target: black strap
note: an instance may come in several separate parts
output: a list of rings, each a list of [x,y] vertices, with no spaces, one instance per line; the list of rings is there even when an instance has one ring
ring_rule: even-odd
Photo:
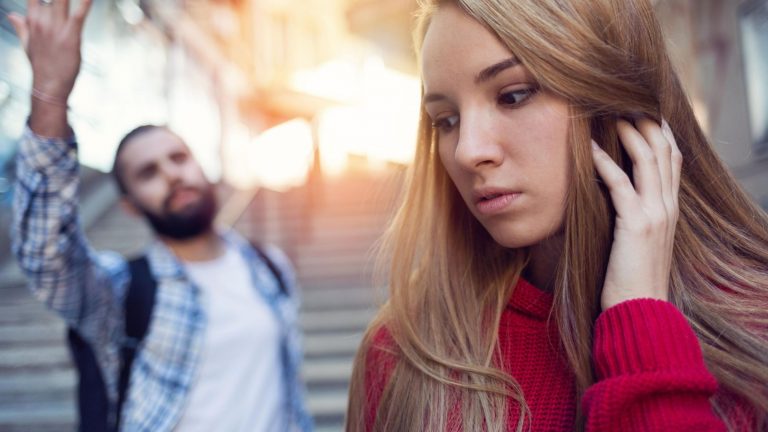
[[[131,370],[139,345],[145,337],[149,327],[154,306],[157,288],[157,281],[152,275],[146,255],[129,261],[129,267],[131,279],[127,292],[124,305],[125,329],[125,341],[121,349],[121,363],[118,390],[117,418],[119,423],[120,416],[127,392]]]
[[[128,262],[131,279],[123,306],[125,321],[126,344],[120,350],[120,366],[118,386],[118,401],[117,410],[111,419],[105,383],[93,350],[89,342],[84,340],[73,328],[68,328],[68,341],[73,360],[78,372],[78,390],[79,432],[105,432],[116,431],[119,425],[120,413],[127,390],[130,372],[138,345],[147,333],[154,303],[157,283],[150,273],[147,257],[141,257]]]
[[[256,243],[250,242],[253,249],[257,254],[266,264],[277,281],[279,285],[280,292],[284,295],[288,295],[289,293],[287,285],[284,279],[284,275],[283,274],[278,267],[274,262],[264,251],[262,247]]]
[[[73,362],[78,372],[77,396],[78,402],[78,432],[110,432],[108,416],[109,410],[106,388],[101,372],[90,344],[86,341],[72,328],[68,328],[67,336],[68,344],[72,357]]]

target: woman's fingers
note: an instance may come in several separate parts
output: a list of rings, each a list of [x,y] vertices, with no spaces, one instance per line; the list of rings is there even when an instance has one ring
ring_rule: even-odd
[[[672,152],[672,146],[661,126],[651,119],[644,118],[637,121],[636,126],[655,156],[660,184],[661,195],[665,208],[670,209],[673,205],[673,192]]]
[[[613,160],[606,152],[602,150],[596,142],[592,141],[593,155],[593,159],[596,170],[606,185],[611,196],[612,201],[619,216],[626,218],[643,210],[638,199],[638,196],[628,176]]]
[[[668,299],[668,286],[678,208],[677,203],[682,158],[667,123],[660,126],[649,118],[636,121],[636,126],[622,120],[617,123],[617,129],[620,140],[633,162],[634,185],[630,180],[629,176],[593,141],[593,157],[596,170],[608,188],[616,213],[613,243],[607,268],[601,301],[604,310],[622,301],[642,297]]]
[[[616,210],[625,218],[635,218],[641,215],[649,216],[651,223],[662,223],[677,214],[678,194],[682,157],[667,123],[660,125],[648,118],[638,120],[636,126],[624,120],[617,121],[617,132],[623,146],[632,160],[634,179],[633,183],[624,171],[598,146],[595,152],[595,166],[601,177],[609,188]],[[638,202],[631,203],[630,199]]]
[[[662,184],[659,173],[659,162],[657,154],[637,128],[625,120],[619,120],[617,123],[617,130],[621,143],[631,158],[633,163],[634,185],[635,189],[643,202],[647,207],[654,207],[661,204],[660,200],[662,192]]]
[[[683,160],[682,154],[677,144],[676,140],[669,124],[664,120],[662,120],[662,132],[671,146],[670,156],[671,164],[671,187],[674,206],[677,210],[678,206],[678,200],[680,183]]]

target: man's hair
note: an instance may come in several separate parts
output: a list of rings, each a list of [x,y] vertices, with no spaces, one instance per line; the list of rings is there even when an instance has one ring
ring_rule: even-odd
[[[163,129],[168,130],[167,126],[162,125],[144,124],[146,125],[141,125],[128,132],[120,141],[117,147],[111,171],[111,173],[117,185],[119,190],[122,195],[127,195],[128,193],[125,182],[124,183],[122,168],[119,162],[119,159],[123,149],[129,141],[139,136],[157,129]]]

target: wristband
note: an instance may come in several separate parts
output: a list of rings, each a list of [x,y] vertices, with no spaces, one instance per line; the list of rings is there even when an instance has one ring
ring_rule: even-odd
[[[31,93],[32,97],[37,99],[42,102],[61,107],[67,109],[69,108],[66,100],[62,100],[51,96],[44,93],[34,88],[33,88]]]

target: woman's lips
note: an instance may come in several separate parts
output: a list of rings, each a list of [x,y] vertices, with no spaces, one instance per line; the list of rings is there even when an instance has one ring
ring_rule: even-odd
[[[505,211],[520,197],[521,193],[517,192],[503,192],[505,193],[494,194],[486,198],[481,198],[476,201],[476,207],[479,213],[483,215],[493,215]]]

